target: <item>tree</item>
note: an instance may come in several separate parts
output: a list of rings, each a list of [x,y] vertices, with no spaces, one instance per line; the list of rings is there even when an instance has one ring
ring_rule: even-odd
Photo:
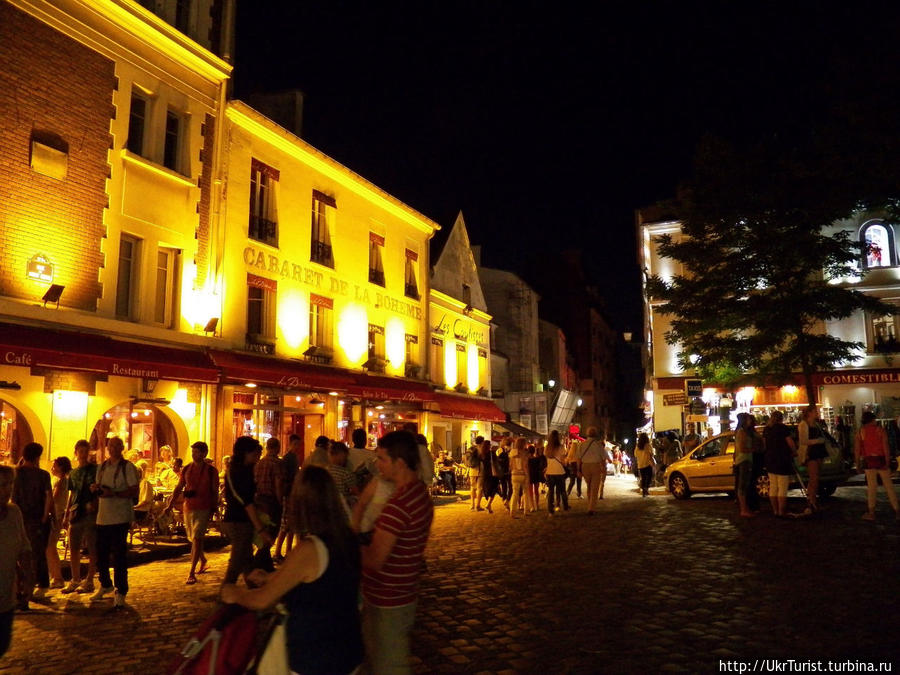
[[[777,139],[740,149],[718,139],[705,139],[697,153],[694,176],[673,206],[682,226],[681,235],[660,237],[659,253],[680,263],[684,272],[668,281],[653,277],[647,286],[650,296],[665,303],[658,310],[673,317],[666,341],[681,346],[677,358],[684,369],[694,368],[704,378],[724,377],[731,385],[750,378],[773,384],[783,384],[802,374],[810,402],[817,400],[811,378],[815,372],[858,359],[862,344],[825,334],[825,321],[843,319],[862,309],[878,316],[897,313],[893,306],[834,281],[857,274],[861,251],[849,230],[830,234],[822,228],[851,215],[861,204],[833,168],[840,164],[831,147],[819,143],[814,140],[803,147],[780,147]],[[870,206],[880,199],[885,207],[893,195],[866,195]]]

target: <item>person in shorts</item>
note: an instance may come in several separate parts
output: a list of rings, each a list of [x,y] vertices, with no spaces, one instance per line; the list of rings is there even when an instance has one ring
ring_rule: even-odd
[[[198,441],[191,445],[192,461],[182,471],[180,477],[165,511],[169,513],[179,496],[183,494],[184,502],[184,520],[187,536],[192,545],[191,556],[191,565],[186,584],[191,585],[197,583],[196,574],[207,572],[208,562],[203,549],[204,539],[211,515],[218,505],[219,491],[219,476],[214,466],[205,461],[209,451],[207,443]]]
[[[769,495],[774,515],[780,517],[786,516],[787,493],[791,476],[794,470],[794,457],[796,453],[796,447],[789,428],[783,424],[783,413],[774,410],[764,431],[765,451],[765,466],[769,479]]]
[[[69,476],[68,482],[69,496],[64,525],[68,527],[69,536],[70,564],[72,576],[68,585],[63,588],[62,593],[66,594],[74,592],[87,593],[94,593],[94,579],[97,569],[96,524],[98,501],[89,488],[96,480],[97,464],[90,460],[90,445],[87,440],[81,439],[75,443],[74,453],[76,461],[76,467]],[[84,547],[88,549],[89,563],[86,577],[82,580],[81,569],[81,552]]]
[[[752,474],[752,461],[755,430],[754,425],[754,418],[748,413],[739,413],[738,418],[738,425],[734,439],[735,447],[734,452],[733,467],[735,478],[735,490],[739,507],[739,513],[741,517],[753,517],[754,513],[750,509],[748,505],[748,494],[750,489]]]

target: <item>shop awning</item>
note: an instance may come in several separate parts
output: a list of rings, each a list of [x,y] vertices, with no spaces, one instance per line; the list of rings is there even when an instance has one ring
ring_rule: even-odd
[[[404,379],[369,375],[358,373],[352,374],[353,382],[348,388],[348,393],[366,400],[379,401],[391,400],[396,401],[419,402],[430,402],[435,400],[435,393],[429,384],[422,382]]]
[[[455,396],[448,394],[436,393],[436,399],[442,416],[460,419],[474,420],[497,423],[506,422],[506,415],[493,401],[465,396]]]
[[[353,383],[352,375],[341,370],[290,359],[284,359],[234,352],[210,350],[209,354],[216,366],[222,369],[224,381],[234,384],[251,383],[291,390],[347,391]]]
[[[162,346],[116,339],[94,333],[47,329],[0,323],[0,364],[28,367],[44,367],[100,373],[116,376],[214,383],[218,381],[218,372],[204,351]]]
[[[508,431],[514,435],[529,438],[543,438],[544,435],[511,421],[497,422],[497,426]]]

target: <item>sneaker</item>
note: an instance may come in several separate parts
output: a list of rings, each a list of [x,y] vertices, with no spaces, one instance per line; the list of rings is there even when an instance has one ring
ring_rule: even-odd
[[[71,581],[63,587],[61,593],[65,594],[69,594],[75,592],[79,587],[79,583],[73,582],[75,581]]]
[[[114,597],[114,608],[124,608],[125,604],[125,596],[117,591]]]
[[[59,579],[52,579],[49,588],[52,589],[60,589],[64,588],[65,584],[63,580]]]
[[[97,591],[97,592],[92,595],[90,599],[91,601],[95,601],[103,599],[106,596],[114,592],[114,587],[101,587]]]
[[[32,597],[33,600],[41,600],[45,598],[47,594],[47,589],[40,587],[33,592]]]
[[[90,581],[83,581],[78,587],[77,592],[82,593],[93,593],[95,588],[94,582]]]

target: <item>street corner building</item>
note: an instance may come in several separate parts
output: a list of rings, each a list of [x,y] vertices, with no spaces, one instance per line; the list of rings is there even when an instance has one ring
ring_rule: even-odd
[[[0,238],[0,461],[15,462],[26,442],[44,444],[43,463],[70,453],[76,440],[86,437],[102,457],[108,439],[116,436],[153,463],[164,444],[185,459],[194,440],[207,440],[218,462],[239,436],[286,439],[297,432],[309,453],[318,434],[348,440],[353,429],[364,428],[372,439],[410,423],[440,447],[455,448],[507,419],[490,398],[490,317],[483,303],[471,303],[471,280],[430,289],[430,241],[439,226],[245,103],[228,99],[235,3],[227,1],[138,3],[130,0],[2,0],[0,7]]]

